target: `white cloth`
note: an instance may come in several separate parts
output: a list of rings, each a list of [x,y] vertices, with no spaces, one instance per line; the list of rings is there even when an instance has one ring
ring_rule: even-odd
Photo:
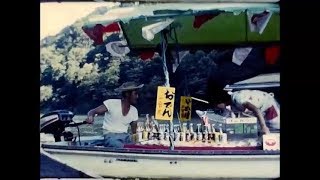
[[[240,90],[242,91],[237,91],[232,94],[232,101],[234,105],[238,108],[243,110],[244,108],[242,104],[246,103],[244,102],[249,102],[259,109],[262,113],[263,114],[266,121],[266,125],[270,128],[275,129],[280,129],[280,106],[271,94],[262,91],[256,90]]]
[[[236,48],[233,53],[232,62],[240,66],[244,61],[247,57],[251,51],[253,49],[250,47],[246,47],[248,48]]]
[[[161,31],[170,25],[174,20],[175,19],[167,19],[164,21],[159,22],[146,26],[145,25],[142,29],[142,37],[147,40],[150,41],[154,39],[155,34],[159,33]]]
[[[106,45],[106,50],[112,55],[110,56],[122,57],[129,53],[130,51],[130,50],[127,46],[126,48],[127,43],[123,41],[113,41],[115,42],[110,42],[107,44]],[[124,47],[121,46],[126,46]]]
[[[130,105],[130,109],[127,115],[123,117],[122,110],[121,99],[110,99],[103,102],[103,103],[106,107],[108,110],[105,114],[103,124],[104,134],[109,133],[127,133],[128,129],[129,126],[132,121],[137,121],[138,119],[138,112],[136,108],[134,106]]]
[[[257,18],[253,20],[252,17],[256,14],[250,13],[248,10],[247,15],[248,20],[250,29],[251,32],[259,32],[259,34],[262,34],[264,31],[272,15],[272,12],[265,12],[255,15],[259,15],[259,17],[255,17]]]

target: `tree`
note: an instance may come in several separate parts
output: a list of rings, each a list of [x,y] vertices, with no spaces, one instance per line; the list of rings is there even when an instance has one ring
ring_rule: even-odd
[[[52,97],[53,93],[52,86],[50,85],[48,86],[41,86],[40,89],[40,102],[43,102],[48,100]]]
[[[51,68],[52,72],[52,77],[56,80],[63,76],[65,74],[66,68],[63,64],[65,60],[65,58],[63,54],[58,53],[54,46],[50,46],[48,47],[41,48],[40,57],[40,63],[41,73],[43,73],[45,72],[47,68]]]

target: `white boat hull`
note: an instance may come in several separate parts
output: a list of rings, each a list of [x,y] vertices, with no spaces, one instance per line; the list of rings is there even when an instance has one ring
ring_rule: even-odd
[[[124,178],[128,177],[153,178],[233,178],[276,178],[280,177],[280,154],[252,154],[248,155],[234,154],[220,154],[214,155],[196,154],[190,155],[163,153],[151,153],[146,154],[131,152],[126,152],[108,151],[76,150],[53,148],[44,148],[43,150],[55,157],[59,161],[84,172],[88,172],[94,174],[105,177],[115,177]]]

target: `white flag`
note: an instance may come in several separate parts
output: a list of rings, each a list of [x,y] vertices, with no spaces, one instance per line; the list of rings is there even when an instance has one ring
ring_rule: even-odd
[[[259,34],[262,34],[268,23],[272,15],[272,12],[270,12],[264,11],[266,12],[253,14],[249,12],[247,12],[248,21],[251,32],[259,32]]]
[[[173,68],[173,72],[174,74],[179,65],[181,61],[186,55],[187,53],[188,55],[189,51],[181,51],[177,54],[179,54],[179,60],[178,62],[178,57],[174,58]]]
[[[143,38],[149,41],[153,40],[155,35],[156,34],[160,32],[162,30],[169,26],[174,20],[172,19],[167,19],[167,20],[159,22],[146,26],[142,28],[142,34]]]
[[[112,56],[123,57],[130,52],[130,50],[127,46],[127,43],[124,41],[114,41],[112,42],[108,42],[110,43],[106,44],[106,49],[111,55]]]
[[[253,49],[250,47],[246,47],[248,48],[236,48],[233,53],[232,62],[240,66],[247,57],[251,51]]]

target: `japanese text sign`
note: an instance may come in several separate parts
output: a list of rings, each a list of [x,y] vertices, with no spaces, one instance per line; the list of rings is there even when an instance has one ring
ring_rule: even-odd
[[[180,101],[180,120],[190,120],[191,118],[191,113],[192,101],[191,97],[183,96],[181,96]]]
[[[166,87],[158,86],[157,94],[156,109],[156,114],[155,118],[158,120],[172,120],[173,118],[174,105],[175,93],[175,88],[170,87]]]

